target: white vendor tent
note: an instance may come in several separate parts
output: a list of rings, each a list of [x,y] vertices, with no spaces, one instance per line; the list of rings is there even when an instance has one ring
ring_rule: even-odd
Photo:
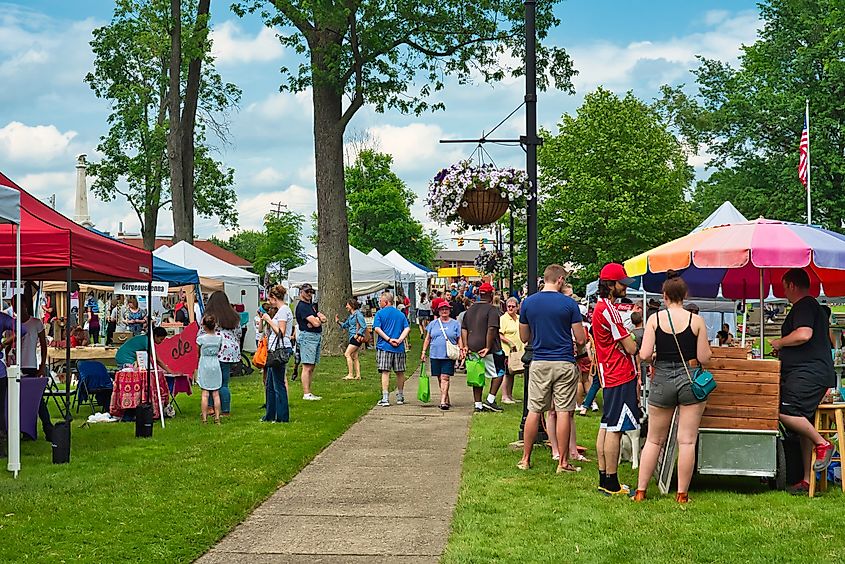
[[[176,265],[195,270],[201,278],[209,278],[223,283],[225,292],[231,304],[244,304],[245,309],[250,315],[250,321],[247,325],[247,334],[244,341],[244,348],[252,353],[255,349],[255,327],[251,320],[259,304],[259,276],[253,273],[230,264],[184,241],[180,241],[171,246],[163,246],[153,251],[155,255]]]
[[[436,273],[423,270],[405,258],[395,250],[391,250],[384,258],[396,267],[399,271],[412,275],[415,283],[416,295],[427,290],[427,286],[428,278],[436,276]]]
[[[737,210],[730,201],[726,201],[718,208],[696,228],[691,232],[693,233],[701,231],[708,228],[739,223],[745,223],[748,221],[742,213]]]
[[[379,290],[393,286],[398,278],[398,273],[393,266],[377,258],[366,255],[354,247],[349,246],[350,263],[352,274],[352,290],[353,296],[358,296],[370,294]],[[318,260],[314,259],[302,266],[292,269],[288,273],[288,280],[292,287],[308,283],[318,290]]]

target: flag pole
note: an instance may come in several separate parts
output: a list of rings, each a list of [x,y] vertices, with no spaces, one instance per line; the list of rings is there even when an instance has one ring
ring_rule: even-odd
[[[811,173],[810,150],[810,129],[809,106],[809,99],[806,99],[805,116],[807,132],[807,158],[806,156],[807,164],[806,177],[807,183],[806,187],[807,205],[807,224],[812,225],[811,191],[811,185],[810,181]]]

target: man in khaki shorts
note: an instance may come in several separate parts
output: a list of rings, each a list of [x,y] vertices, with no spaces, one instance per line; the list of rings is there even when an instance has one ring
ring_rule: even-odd
[[[571,416],[576,407],[576,397],[579,375],[575,362],[573,339],[580,348],[586,343],[586,336],[578,303],[561,293],[567,273],[561,265],[551,264],[544,272],[544,286],[541,291],[527,298],[522,302],[520,312],[520,337],[523,342],[532,342],[533,356],[529,371],[527,407],[529,412],[525,422],[523,435],[524,443],[523,456],[517,467],[522,470],[529,469],[532,449],[542,415],[553,406],[558,414],[555,433],[562,443],[557,473],[579,471],[569,461],[568,439],[570,435]]]

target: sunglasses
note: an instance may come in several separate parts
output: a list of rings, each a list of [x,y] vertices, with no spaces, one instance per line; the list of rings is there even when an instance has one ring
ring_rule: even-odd
[[[308,294],[313,294],[314,292],[314,290],[305,290],[301,293]]]
[[[509,309],[514,308],[516,308],[516,305],[510,304],[511,305],[507,305],[508,310]]]

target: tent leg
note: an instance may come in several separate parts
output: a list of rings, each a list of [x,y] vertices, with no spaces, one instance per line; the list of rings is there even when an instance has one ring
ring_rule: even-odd
[[[760,297],[760,359],[764,358],[765,342],[764,307],[764,285],[763,270],[761,267],[759,279]]]
[[[15,293],[16,307],[15,336],[16,364],[7,370],[7,380],[8,392],[7,396],[8,430],[8,459],[7,468],[17,478],[20,468],[20,424],[21,342],[21,294],[22,290],[21,283],[21,230],[20,225],[15,225],[16,239],[16,282]]]
[[[71,420],[70,409],[71,359],[70,324],[71,310],[72,278],[72,272],[69,267],[67,271],[66,302],[65,329],[66,359],[65,368],[66,391],[65,398],[65,407],[66,419],[69,429]]]

